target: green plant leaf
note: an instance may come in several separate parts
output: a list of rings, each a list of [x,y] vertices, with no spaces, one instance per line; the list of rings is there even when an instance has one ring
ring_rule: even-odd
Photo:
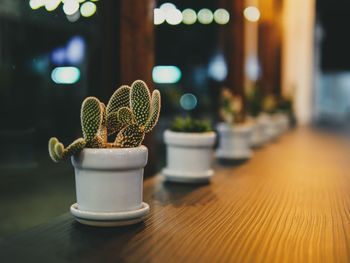
[[[107,115],[112,114],[110,113],[118,112],[118,110],[122,107],[129,107],[130,103],[130,87],[126,85],[123,85],[115,91],[113,95],[111,97],[107,105],[106,110]]]
[[[130,94],[130,108],[131,108],[135,118],[136,122],[139,126],[144,126],[149,117],[150,109],[150,93],[146,83],[140,80],[137,80],[132,84]]]
[[[81,111],[81,124],[84,138],[87,142],[94,138],[101,126],[103,119],[103,114],[100,101],[97,98],[93,97],[88,97],[83,101]]]
[[[123,128],[126,126],[121,122],[119,121],[118,116],[118,112],[111,112],[107,117],[107,129],[108,135],[113,135],[111,134],[117,133]]]
[[[57,155],[55,151],[55,147],[58,142],[58,139],[54,137],[50,138],[49,141],[48,146],[49,154],[51,158],[54,162],[59,162],[60,160],[60,159]]]
[[[132,113],[131,109],[126,107],[123,107],[119,109],[118,114],[118,120],[125,125],[129,125],[133,123],[134,119],[133,113]]]
[[[115,145],[118,147],[123,148],[127,148],[138,147],[142,142],[144,138],[145,133],[140,128],[137,124],[132,124],[122,129],[118,134],[115,141]]]
[[[151,104],[150,109],[150,115],[144,127],[144,130],[146,133],[151,131],[157,123],[158,122],[161,106],[161,98],[160,93],[158,90],[154,90],[152,94]]]
[[[70,158],[72,156],[76,154],[82,150],[85,146],[86,145],[86,141],[82,138],[80,138],[71,143],[68,147],[64,149],[62,156],[62,160],[66,160]]]

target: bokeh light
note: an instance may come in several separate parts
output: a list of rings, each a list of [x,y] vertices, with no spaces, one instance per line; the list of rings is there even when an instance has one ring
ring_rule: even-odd
[[[184,24],[191,25],[195,23],[197,19],[197,15],[195,11],[192,9],[188,9],[190,8],[183,10],[182,15],[182,21]]]
[[[80,78],[80,71],[78,68],[74,67],[58,67],[54,69],[51,74],[51,79],[57,84],[73,84],[77,82]]]
[[[171,3],[163,3],[160,7],[160,8],[164,13],[168,13],[167,12],[172,10],[177,9],[175,5]]]
[[[198,16],[198,21],[203,24],[210,24],[213,20],[213,15],[212,11],[206,8],[202,9],[198,12],[197,18]]]
[[[56,65],[61,65],[65,63],[66,57],[66,51],[65,47],[59,47],[52,51],[51,56],[51,61]]]
[[[216,23],[220,24],[224,25],[222,24],[226,24],[228,23],[230,19],[230,15],[228,11],[226,9],[220,8],[221,9],[217,9],[214,13],[214,19]]]
[[[154,8],[154,25],[158,25],[162,24],[165,20],[165,14],[160,8],[156,8],[155,10]]]
[[[181,23],[182,21],[182,14],[180,10],[176,9],[171,9],[165,13],[166,18],[166,22],[171,25],[177,25]]]
[[[156,66],[153,68],[152,75],[153,81],[156,83],[163,84],[167,84],[174,83],[178,82],[181,78],[182,74],[180,69],[178,67],[174,66]]]
[[[213,79],[217,81],[222,81],[226,79],[228,72],[227,65],[223,55],[220,53],[213,57],[213,59],[209,62],[208,75]]]
[[[77,12],[72,15],[66,15],[68,21],[73,22],[79,21],[78,20],[80,17],[80,12],[77,11]]]
[[[29,3],[29,4],[31,8],[32,9],[34,10],[39,8],[45,5],[46,1],[44,0],[30,0]]]
[[[45,9],[48,11],[52,11],[56,9],[57,8],[61,1],[59,0],[46,0],[45,3]]]
[[[72,15],[78,11],[79,9],[79,4],[77,0],[67,0],[64,2],[63,9],[64,13],[67,15]]]
[[[180,105],[183,109],[188,110],[193,110],[197,105],[197,97],[191,93],[186,93],[182,95],[180,99]]]
[[[94,3],[90,2],[86,2],[82,4],[80,8],[80,12],[83,17],[89,17],[93,15],[96,11],[96,5]]]
[[[253,6],[249,6],[244,9],[244,16],[247,20],[252,22],[256,22],[258,21],[260,17],[260,13],[259,9]]]
[[[68,43],[66,49],[66,60],[72,64],[76,64],[81,63],[84,57],[85,49],[85,42],[83,38],[79,36],[74,36]]]

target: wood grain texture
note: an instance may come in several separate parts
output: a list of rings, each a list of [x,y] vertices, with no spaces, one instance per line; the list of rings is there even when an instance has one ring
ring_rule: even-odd
[[[270,262],[350,262],[350,178],[349,167],[350,145],[348,137],[333,136],[323,132],[307,129],[299,129],[285,135],[281,140],[256,151],[251,161],[232,167],[219,166],[211,184],[196,186],[165,183],[160,175],[146,181],[144,187],[144,200],[151,205],[151,212],[144,222],[137,225],[120,228],[103,229],[88,227],[75,222],[69,214],[12,238],[1,244],[0,253],[3,262],[19,262],[25,258],[27,262]]]

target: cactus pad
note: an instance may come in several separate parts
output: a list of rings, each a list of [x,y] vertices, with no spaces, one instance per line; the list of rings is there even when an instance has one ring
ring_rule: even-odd
[[[114,92],[109,101],[106,108],[107,115],[109,115],[111,113],[116,112],[122,107],[129,107],[130,103],[130,87],[126,85],[123,85]]]
[[[129,108],[125,107],[121,108],[120,108],[118,112],[118,117],[119,121],[125,125],[129,125],[133,123],[134,119],[133,113],[132,112]]]
[[[60,160],[60,159],[57,155],[55,149],[55,147],[58,142],[57,138],[53,137],[51,138],[50,139],[48,145],[49,150],[49,154],[51,158],[54,162],[59,162]]]
[[[84,138],[87,142],[94,138],[102,123],[103,117],[103,113],[101,108],[101,104],[97,98],[93,97],[88,97],[83,101],[81,111],[81,124]]]
[[[152,94],[151,105],[150,110],[150,114],[149,118],[146,123],[144,127],[144,130],[146,133],[151,131],[157,123],[159,118],[160,111],[161,105],[161,100],[160,93],[158,90],[154,90]]]
[[[108,135],[113,135],[111,134],[118,133],[123,127],[124,129],[124,125],[123,123],[119,121],[118,117],[118,113],[116,112],[111,112],[107,117],[107,127]]]
[[[64,147],[62,143],[58,142],[58,144],[57,142],[54,149],[56,154],[59,158],[61,158],[62,155],[64,151]]]
[[[71,143],[68,147],[64,149],[62,156],[62,160],[66,160],[70,158],[71,156],[76,154],[82,150],[85,146],[86,145],[86,141],[82,138],[80,138]]]
[[[133,124],[126,127],[119,132],[116,138],[115,143],[116,146],[122,148],[128,148],[137,147],[142,143],[145,133],[140,128],[137,124]]]
[[[149,117],[150,107],[150,94],[149,90],[147,86],[143,81],[139,80],[137,80],[132,84],[130,94],[130,108],[132,109],[136,122],[139,126],[144,126],[146,122]]]

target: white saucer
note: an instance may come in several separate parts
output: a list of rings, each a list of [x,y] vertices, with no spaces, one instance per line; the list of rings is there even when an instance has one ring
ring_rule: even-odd
[[[214,175],[214,171],[212,170],[205,171],[200,173],[187,172],[183,172],[173,171],[166,168],[162,170],[162,174],[163,174],[167,181],[183,183],[203,183],[208,182],[210,178]]]
[[[251,158],[253,154],[251,150],[243,152],[233,152],[217,150],[215,154],[216,158],[223,159],[240,160],[247,159]]]
[[[149,212],[149,205],[143,201],[141,208],[136,210],[131,211],[119,212],[97,212],[83,211],[78,209],[77,203],[71,205],[70,210],[71,214],[75,217],[77,221],[81,223],[86,225],[106,227],[119,226],[123,226],[128,225],[135,224],[142,221],[143,217]]]

